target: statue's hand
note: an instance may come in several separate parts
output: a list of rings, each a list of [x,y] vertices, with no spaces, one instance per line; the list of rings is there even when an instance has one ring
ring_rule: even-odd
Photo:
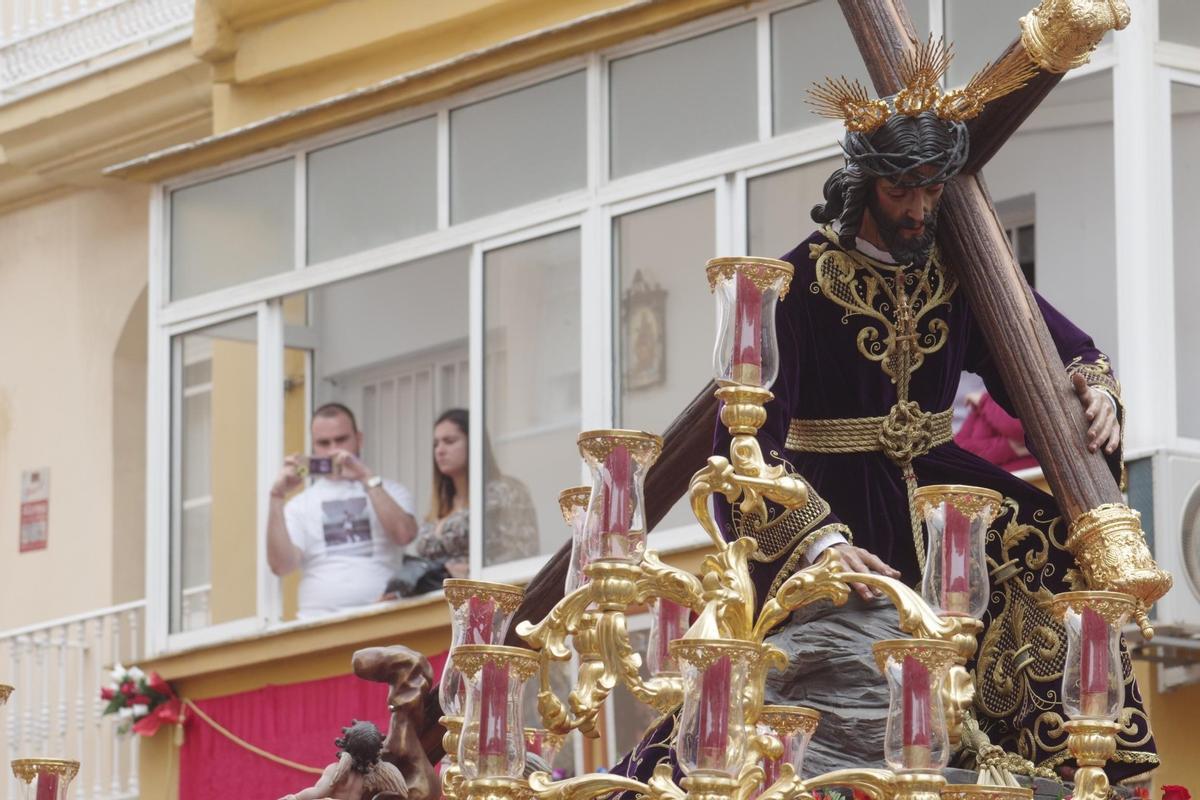
[[[860,573],[873,573],[899,579],[901,573],[884,562],[877,556],[862,548],[844,542],[832,546],[840,553],[843,562],[849,571]],[[880,595],[869,587],[860,583],[850,583],[851,588],[864,600],[869,600]]]
[[[1113,401],[1104,392],[1088,385],[1081,374],[1073,374],[1072,381],[1074,390],[1084,410],[1085,415],[1090,424],[1087,437],[1088,450],[1094,453],[1102,446],[1106,454],[1115,453],[1120,444],[1121,431]]]

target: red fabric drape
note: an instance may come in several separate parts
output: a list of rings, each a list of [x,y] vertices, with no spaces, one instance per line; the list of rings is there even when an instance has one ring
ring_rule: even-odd
[[[218,723],[247,742],[278,756],[321,769],[334,761],[337,750],[333,742],[352,720],[371,720],[386,733],[388,727],[387,686],[348,675],[282,686],[269,686],[253,691],[199,701],[195,704]],[[180,800],[272,800],[314,784],[318,778],[266,760],[229,740],[193,714],[185,722],[185,738],[180,757]],[[435,672],[435,685],[446,659],[445,652],[429,658]]]

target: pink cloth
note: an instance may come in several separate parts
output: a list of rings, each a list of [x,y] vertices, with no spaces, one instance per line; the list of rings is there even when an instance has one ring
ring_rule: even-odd
[[[972,404],[970,413],[955,438],[955,443],[964,449],[1009,471],[1015,471],[1038,465],[1036,459],[1027,452],[1018,452],[1014,443],[1023,449],[1025,436],[1021,422],[1010,415],[993,400],[989,394],[984,393],[977,404]]]
[[[305,765],[322,769],[335,761],[337,749],[333,742],[354,719],[372,721],[386,734],[390,717],[387,706],[388,686],[348,675],[287,685],[270,685],[261,689],[195,702],[207,715],[240,738],[271,753]],[[318,777],[266,760],[229,740],[191,713],[185,724],[185,737],[180,756],[179,800],[226,800],[230,798],[256,798],[271,800],[313,785]],[[434,692],[446,659],[446,652],[428,658],[435,671]]]

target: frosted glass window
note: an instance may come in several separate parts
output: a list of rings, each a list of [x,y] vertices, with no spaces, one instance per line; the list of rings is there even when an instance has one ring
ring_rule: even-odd
[[[1194,311],[1200,304],[1200,272],[1195,263],[1195,221],[1200,218],[1200,88],[1176,83],[1172,87],[1172,169],[1174,248],[1174,288],[1178,426],[1180,435],[1200,439],[1200,409],[1195,400],[1200,393],[1200,361],[1195,352],[1195,343],[1200,340],[1200,317]]]
[[[715,198],[711,192],[622,215],[613,221],[614,282],[620,292],[614,302],[620,359],[615,377],[619,427],[646,430],[661,435],[710,380],[715,324],[715,306],[704,272],[704,263],[715,255]],[[656,528],[664,530],[695,522],[686,498],[681,498]]]
[[[171,192],[171,300],[177,300],[246,282],[292,269],[294,264],[294,164],[290,159]]]
[[[825,118],[815,115],[805,101],[807,88],[826,77],[844,76],[861,81],[868,88],[873,87],[837,0],[817,0],[811,3],[774,14],[771,19],[774,128],[776,134],[828,122]],[[928,5],[926,0],[911,0],[908,5],[914,26],[922,38],[928,36]]]
[[[1096,345],[1110,356],[1120,376],[1117,354],[1117,317],[1114,177],[1111,73],[1106,71],[1061,82],[983,170],[990,193],[1006,225],[1036,224],[1036,276],[1038,292],[1094,339]],[[1018,214],[1023,205],[1027,215]]]
[[[777,258],[785,254],[810,235],[818,226],[810,217],[809,210],[822,200],[822,188],[829,175],[844,164],[842,157],[836,157],[757,177],[748,181],[748,222],[749,250],[752,255]]]
[[[450,120],[451,217],[456,223],[585,187],[587,178],[586,134],[586,74],[579,72],[451,111]]]
[[[997,59],[1010,44],[1020,36],[1019,20],[1038,4],[1029,0],[944,0],[944,16],[947,42],[952,44],[955,56],[950,65],[947,82],[951,86],[961,86],[986,64]],[[1112,41],[1110,32],[1102,42]]]
[[[1159,0],[1159,39],[1200,48],[1200,4],[1193,0]]]
[[[257,609],[257,489],[256,470],[258,357],[255,318],[247,317],[174,337],[173,368],[182,396],[175,398],[175,467],[172,484],[170,631],[176,633],[254,616]]]
[[[437,185],[436,164],[437,132],[436,119],[431,117],[318,150],[307,156],[307,200],[308,222],[307,263],[316,263],[385,244],[434,229],[437,221]]]
[[[757,139],[756,40],[753,21],[657,49],[613,61],[610,66],[611,176],[618,177]]]
[[[485,253],[484,264],[484,354],[485,431],[491,456],[485,455],[484,565],[503,563],[525,556],[554,553],[569,537],[556,501],[560,490],[579,481],[580,464],[576,440],[581,425],[580,302],[580,232],[576,229]]]

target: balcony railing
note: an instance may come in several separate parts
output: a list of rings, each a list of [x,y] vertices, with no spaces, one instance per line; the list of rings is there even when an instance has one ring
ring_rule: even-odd
[[[7,102],[188,38],[191,34],[194,0],[0,0],[0,102]]]
[[[137,797],[137,744],[132,735],[118,735],[116,718],[102,716],[101,687],[110,682],[109,673],[113,663],[135,664],[141,656],[144,624],[144,600],[0,633],[0,681],[17,687],[6,707],[0,710],[0,753],[8,753],[8,759],[37,756],[74,758],[81,762],[80,774],[72,785],[71,797],[81,800],[129,800]],[[17,800],[22,797],[20,786],[5,768],[8,777],[0,780],[0,799]]]

